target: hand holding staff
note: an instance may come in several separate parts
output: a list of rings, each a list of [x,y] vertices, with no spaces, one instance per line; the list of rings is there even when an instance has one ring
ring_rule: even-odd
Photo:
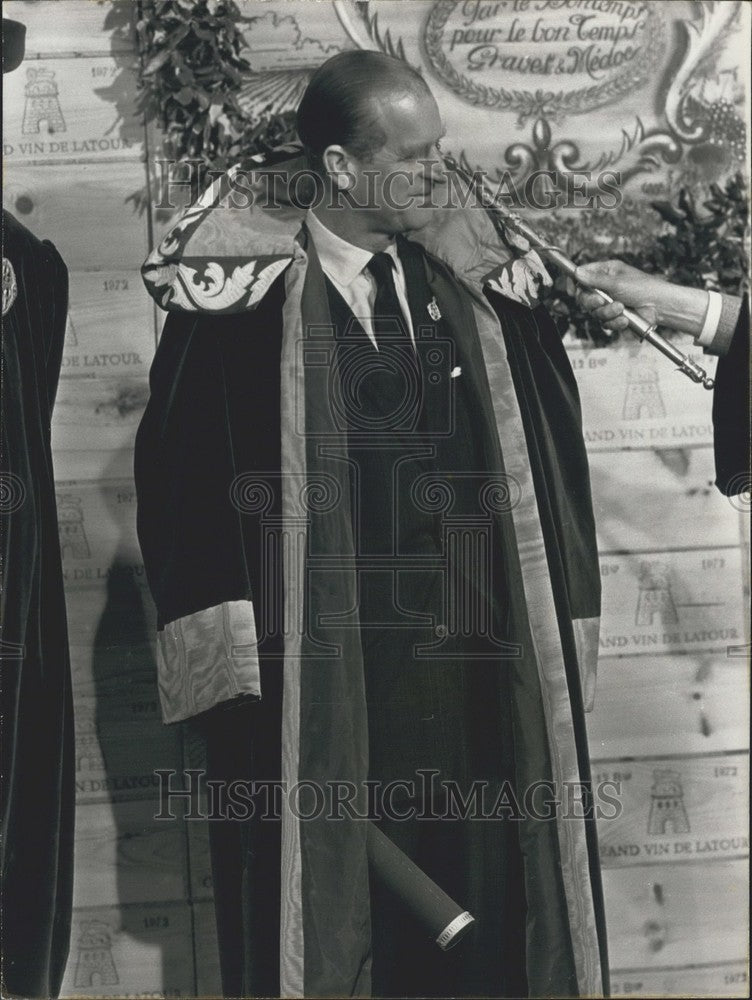
[[[494,197],[484,186],[479,178],[464,171],[452,157],[444,157],[447,168],[457,173],[469,186],[479,199],[500,235],[507,230],[526,240],[530,246],[553,262],[561,272],[578,282],[582,280],[577,265],[558,248],[550,245],[525,222],[507,208],[498,197]],[[648,323],[641,315],[624,308],[620,315],[626,321],[625,325],[640,339],[649,342],[676,364],[677,368],[692,380],[708,389],[713,389],[714,382],[704,369],[658,333],[655,324]],[[599,296],[604,305],[615,301],[607,293],[597,288],[592,288],[592,293]]]

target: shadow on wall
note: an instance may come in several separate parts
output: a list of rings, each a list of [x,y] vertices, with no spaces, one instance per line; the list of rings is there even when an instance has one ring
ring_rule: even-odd
[[[146,124],[140,116],[134,114],[140,95],[138,84],[139,55],[136,26],[139,5],[130,0],[112,0],[103,26],[109,38],[111,55],[115,63],[116,71],[109,84],[94,91],[99,98],[113,104],[117,111],[117,118],[112,127],[125,145],[136,145],[145,141],[145,148],[148,158],[150,154]],[[132,204],[140,216],[148,211],[150,206],[150,186],[147,178],[141,187],[127,195],[125,201]]]
[[[181,735],[178,729],[161,724],[153,642],[155,621],[139,555],[134,549],[135,528],[115,508],[133,488],[128,482],[107,480],[107,472],[122,466],[122,456],[115,453],[98,486],[120,533],[106,573],[106,597],[97,621],[91,621],[91,683],[74,690],[77,753],[76,908],[66,980],[68,990],[82,996],[167,993],[195,995],[192,920],[189,897],[186,826],[181,820],[161,821],[154,819],[159,809],[157,768],[181,770]],[[128,502],[129,515],[136,506]]]

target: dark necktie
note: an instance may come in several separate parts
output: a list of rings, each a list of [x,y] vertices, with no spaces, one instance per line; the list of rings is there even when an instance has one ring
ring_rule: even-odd
[[[394,258],[383,251],[374,255],[365,267],[376,281],[376,293],[373,310],[373,330],[378,344],[379,336],[394,340],[402,337],[409,336],[403,311],[397,295],[394,279]]]

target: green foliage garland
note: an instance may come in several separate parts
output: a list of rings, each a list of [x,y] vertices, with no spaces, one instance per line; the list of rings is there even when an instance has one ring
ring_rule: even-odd
[[[666,201],[652,201],[649,206],[663,221],[662,232],[655,236],[656,224],[645,218],[645,206],[624,202],[618,216],[610,212],[609,227],[613,233],[619,231],[623,219],[626,238],[623,242],[630,250],[595,247],[585,238],[578,240],[569,254],[579,264],[610,258],[620,259],[646,272],[660,275],[674,283],[742,295],[748,287],[748,252],[745,244],[748,222],[748,198],[746,180],[740,172],[726,180],[725,185],[711,184],[700,211],[692,194],[686,187],[679,191],[676,204]],[[580,307],[574,296],[572,283],[568,282],[565,289],[560,282],[545,303],[553,314],[562,335],[568,333],[601,345],[616,341],[620,335],[610,333]],[[555,223],[543,226],[554,244],[564,246],[566,240],[556,242]],[[576,231],[593,224],[593,213],[584,212]],[[572,237],[571,211],[567,223]]]
[[[141,57],[139,80],[141,85],[140,110],[162,129],[165,155],[175,160],[198,159],[206,167],[224,169],[242,157],[288,142],[295,136],[293,112],[280,115],[266,114],[252,122],[238,102],[237,93],[251,67],[242,54],[245,42],[241,28],[241,13],[235,0],[139,0],[136,28]]]

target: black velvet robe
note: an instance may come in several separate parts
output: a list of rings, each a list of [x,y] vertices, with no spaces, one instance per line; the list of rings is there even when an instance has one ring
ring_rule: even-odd
[[[68,278],[64,263],[52,243],[40,241],[11,216],[3,212],[3,255],[12,265],[18,292],[2,320],[2,430],[0,468],[3,481],[1,515],[2,549],[2,965],[3,996],[48,997],[58,995],[68,953],[71,917],[74,807],[74,743],[69,654],[51,450],[51,416],[60,370],[67,312]]]
[[[279,386],[280,325],[284,294],[282,279],[273,284],[254,312],[220,317],[185,313],[169,316],[151,372],[151,398],[137,436],[135,477],[139,500],[139,537],[161,625],[225,601],[252,598],[259,623],[267,618],[266,597],[273,589],[260,555],[261,519],[282,508],[278,499],[264,513],[241,513],[233,503],[234,477],[258,474],[273,484],[280,481],[280,400],[292,394]],[[599,591],[587,471],[574,381],[563,347],[546,314],[497,298],[526,427],[548,556],[548,568],[562,624],[568,615],[585,618],[597,612]],[[309,822],[302,825],[305,983],[299,993],[282,990],[281,996],[370,995],[368,893],[362,846],[345,823]],[[272,965],[296,956],[295,946],[279,940],[279,843],[272,843],[270,822],[210,823],[215,889],[225,996],[278,996]],[[354,666],[315,660],[302,671],[299,779],[324,784],[333,773],[365,774],[367,724],[360,686],[359,650],[348,651]],[[526,824],[525,850],[530,874],[527,895],[530,917],[527,953],[531,995],[576,995],[579,989],[568,980],[573,950],[583,947],[584,931],[568,927],[554,825]],[[259,646],[262,698],[207,718],[211,778],[270,778],[279,775],[279,743],[287,747],[280,687],[282,665],[271,635]],[[525,655],[515,671],[515,702],[521,734],[519,788],[552,776],[536,677],[528,656],[524,608],[516,607]],[[605,936],[594,827],[587,823],[589,870],[577,875],[582,890],[592,895],[601,953],[600,976],[606,988]],[[582,780],[588,780],[588,763],[573,634],[567,635],[568,688],[575,705],[575,750]],[[513,552],[517,546],[507,515],[504,536],[515,596],[524,593]],[[443,309],[451,309],[451,287],[437,270],[430,280]],[[306,290],[324,290],[320,272],[314,267]],[[333,572],[324,580],[344,608],[348,603],[333,589]],[[283,852],[282,897],[290,893]],[[493,420],[486,388],[482,400],[487,421]],[[343,644],[354,641],[352,629],[337,634]],[[321,406],[321,394],[309,393],[307,405]]]
[[[211,777],[282,778],[281,832],[274,846],[259,839],[274,826],[256,813],[241,822],[212,822],[215,897],[225,995],[372,996],[369,879],[364,822],[332,822],[321,809],[301,821],[283,790],[353,786],[361,797],[369,771],[369,729],[355,556],[347,441],[334,401],[342,397],[336,337],[321,265],[298,214],[263,202],[235,211],[221,204],[232,171],[185,213],[147,260],[141,273],[157,304],[171,311],[150,374],[151,397],[136,438],[135,461],[139,536],[149,583],[157,607],[160,693],[166,722],[217,713],[209,748]],[[463,374],[477,390],[477,439],[483,441],[490,475],[507,489],[489,517],[500,539],[510,602],[510,637],[517,647],[509,705],[513,717],[516,788],[550,782],[557,791],[589,780],[584,712],[592,702],[600,597],[600,578],[577,387],[563,347],[546,312],[534,307],[530,292],[540,277],[534,257],[505,249],[484,213],[470,208],[439,213],[414,239],[423,248],[429,319],[438,311],[462,342]],[[526,904],[524,957],[530,996],[601,995],[608,992],[606,942],[592,803],[586,791],[583,811],[520,824]],[[295,171],[293,159],[280,164],[280,180]],[[260,686],[250,663],[255,649]]]

